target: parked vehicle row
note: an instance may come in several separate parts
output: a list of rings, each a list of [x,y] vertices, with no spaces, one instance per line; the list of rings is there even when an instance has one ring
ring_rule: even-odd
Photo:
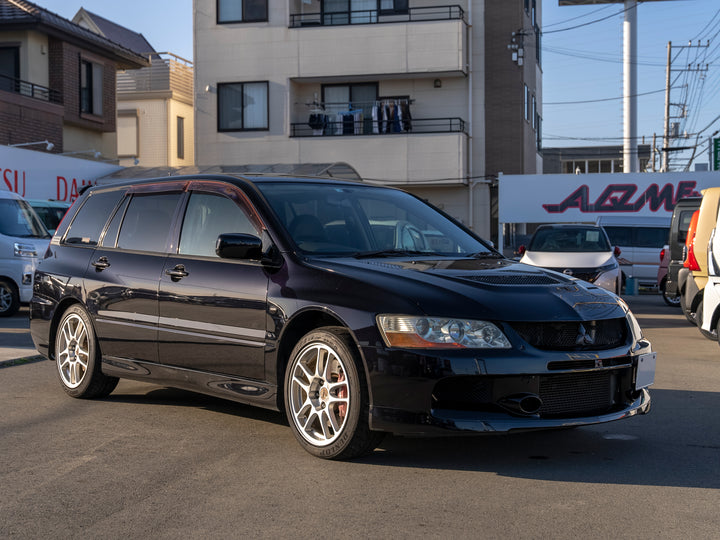
[[[720,186],[702,190],[702,197],[689,198],[678,201],[674,210],[667,246],[661,254],[667,266],[667,274],[664,280],[663,296],[668,304],[680,306],[683,314],[690,323],[697,326],[703,336],[712,340],[718,340],[718,322],[720,318],[720,240],[720,217],[717,212],[720,207]],[[658,275],[658,284],[663,278],[662,264]]]
[[[198,175],[159,178],[91,188],[81,196],[59,227],[35,273],[31,312],[31,335],[38,350],[52,360],[64,391],[75,398],[103,397],[112,392],[121,377],[193,390],[284,412],[300,445],[315,456],[336,460],[370,453],[385,432],[409,435],[471,434],[594,424],[648,413],[656,357],[626,303],[620,297],[575,277],[508,260],[465,227],[426,202],[400,190],[332,179],[218,175]],[[577,239],[596,243],[602,256],[613,252],[601,228],[577,229]],[[595,266],[614,265],[610,285],[617,287],[617,262],[598,261]]]

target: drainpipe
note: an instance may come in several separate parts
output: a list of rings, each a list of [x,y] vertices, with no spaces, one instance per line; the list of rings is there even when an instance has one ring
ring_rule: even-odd
[[[467,4],[467,45],[466,60],[468,83],[468,120],[467,124],[468,128],[467,141],[467,183],[469,191],[468,202],[469,200],[468,217],[470,230],[475,230],[474,223],[474,199],[473,194],[474,190],[473,157],[473,38],[472,7],[475,0],[469,0]]]

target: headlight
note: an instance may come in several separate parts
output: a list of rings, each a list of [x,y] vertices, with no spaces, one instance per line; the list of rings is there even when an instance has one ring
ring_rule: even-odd
[[[631,311],[627,303],[622,299],[618,297],[617,300],[618,303],[623,309],[625,311],[626,317],[630,325],[634,338],[638,340],[643,338],[643,333],[641,328],[637,320],[634,315]]]
[[[617,262],[612,262],[597,268],[596,271],[599,273],[606,272],[617,268],[618,266]]]
[[[511,344],[502,332],[495,324],[485,321],[441,318],[397,315],[378,315],[377,323],[387,347],[418,348],[465,348],[504,349],[511,348]]]
[[[14,243],[14,255],[21,257],[37,257],[37,252],[35,246],[31,244]]]

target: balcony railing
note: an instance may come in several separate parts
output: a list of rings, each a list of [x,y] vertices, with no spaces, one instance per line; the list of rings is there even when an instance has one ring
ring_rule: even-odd
[[[14,93],[51,103],[62,104],[62,95],[59,91],[53,90],[43,86],[3,75],[0,75],[0,90]]]
[[[444,6],[420,7],[410,8],[403,12],[379,10],[365,10],[338,12],[327,12],[294,14],[290,15],[290,28],[363,24],[369,24],[450,20],[458,19],[465,20],[464,10],[458,5],[448,5]]]
[[[408,122],[407,128],[403,126],[395,129],[386,127],[387,131],[383,131],[381,126],[370,118],[350,122],[327,122],[321,127],[311,127],[307,122],[297,123],[291,123],[291,137],[323,137],[334,136],[341,137],[371,135],[379,136],[410,135],[416,134],[466,132],[464,119],[456,118],[440,118],[422,119],[414,118]]]
[[[193,71],[192,62],[169,53],[152,53],[151,58],[151,66],[134,70],[129,70],[117,73],[117,88],[118,94],[123,94],[139,92],[164,91],[172,91],[191,100],[193,96]]]

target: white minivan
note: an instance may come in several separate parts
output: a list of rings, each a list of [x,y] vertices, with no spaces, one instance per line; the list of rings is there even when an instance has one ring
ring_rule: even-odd
[[[45,253],[51,237],[32,207],[21,197],[13,192],[0,190],[0,317],[11,316],[17,312],[21,303],[28,303],[32,296],[32,287],[33,275],[39,259]]]

